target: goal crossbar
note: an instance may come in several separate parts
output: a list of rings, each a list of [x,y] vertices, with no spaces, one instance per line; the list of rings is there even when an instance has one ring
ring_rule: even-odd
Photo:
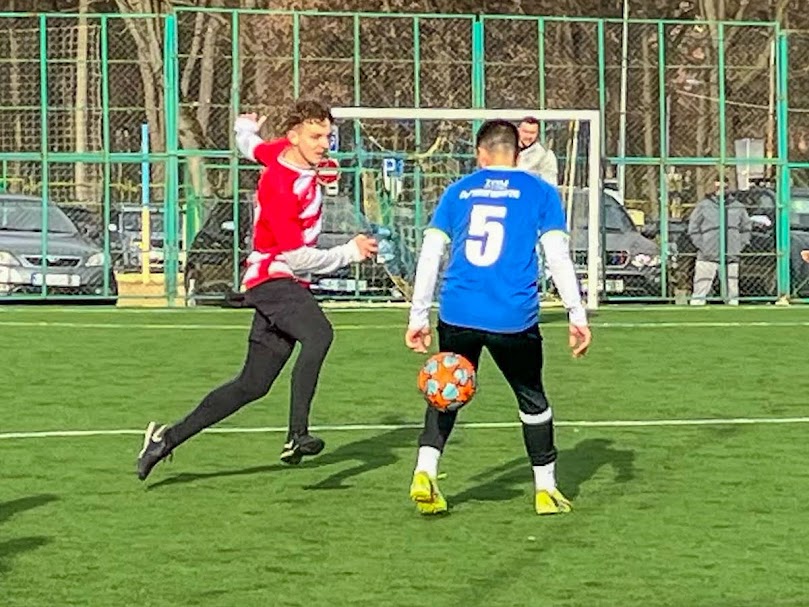
[[[530,115],[539,121],[587,122],[589,127],[588,172],[588,244],[587,277],[587,307],[592,310],[598,308],[599,250],[600,219],[601,159],[600,143],[602,127],[599,110],[540,110],[533,108],[513,109],[459,108],[359,107],[334,107],[331,112],[334,118],[340,120],[381,120],[414,121],[418,120],[479,121],[502,119],[517,122]]]

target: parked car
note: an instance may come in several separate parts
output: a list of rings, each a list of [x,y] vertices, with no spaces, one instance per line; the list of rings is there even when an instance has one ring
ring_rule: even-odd
[[[244,264],[249,253],[253,219],[253,204],[245,201],[240,202],[238,216],[238,275],[234,278],[234,235],[236,231],[232,202],[222,201],[210,204],[210,211],[199,232],[195,235],[187,252],[184,270],[184,281],[187,304],[191,306],[205,304],[240,306],[242,302],[239,286],[245,270]]]
[[[605,292],[607,296],[656,297],[661,295],[661,265],[659,246],[640,232],[631,219],[624,206],[620,204],[614,191],[606,189],[601,192],[602,217],[600,229],[603,253],[599,263],[602,273],[599,282],[599,290]],[[588,263],[589,194],[587,188],[573,190],[571,221],[571,242],[576,270],[584,291],[587,287]]]
[[[111,221],[115,228],[116,238],[120,243],[123,270],[139,271],[142,267],[143,253],[141,249],[141,244],[143,237],[143,207],[138,204],[123,204],[111,210]],[[149,263],[151,270],[160,272],[163,270],[164,258],[165,226],[165,218],[162,206],[149,208],[150,223],[149,254]],[[178,234],[182,237],[182,227],[178,224]]]
[[[104,278],[107,271],[109,297],[117,297],[117,283],[113,271],[105,262],[103,250],[86,239],[60,207],[53,203],[48,203],[47,230],[43,237],[43,202],[40,198],[11,194],[0,194],[0,295],[29,294],[41,294],[43,282],[49,295],[104,296]],[[46,248],[43,261],[43,240]]]
[[[115,227],[105,226],[103,211],[99,206],[93,207],[77,204],[63,204],[59,206],[76,226],[78,230],[83,237],[103,250],[105,244],[104,239],[108,237],[112,267],[119,271],[124,269],[125,248],[129,245],[125,242],[124,235],[119,232],[116,225]],[[112,212],[109,217],[113,219]]]

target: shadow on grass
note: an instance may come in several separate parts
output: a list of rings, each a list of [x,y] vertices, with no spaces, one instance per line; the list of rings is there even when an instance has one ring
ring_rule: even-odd
[[[579,495],[582,485],[592,478],[602,466],[611,466],[615,471],[615,483],[625,483],[634,479],[634,451],[617,449],[612,446],[613,441],[606,439],[588,439],[579,442],[572,449],[564,450],[559,453],[559,470],[557,474],[559,481],[559,489],[571,500]],[[473,480],[481,482],[448,499],[452,507],[471,501],[507,501],[521,497],[533,486],[533,474],[525,455],[477,475]]]
[[[350,461],[356,462],[355,466],[336,472],[318,483],[304,487],[310,490],[345,489],[351,487],[346,482],[366,473],[395,464],[400,459],[395,450],[412,447],[414,457],[419,430],[412,429],[395,429],[364,439],[345,444],[321,457],[315,462],[318,467]]]
[[[32,551],[51,542],[52,538],[41,536],[32,536],[12,539],[0,542],[0,572],[5,572],[11,569],[11,560],[16,556],[23,553]],[[59,499],[56,495],[48,494],[40,494],[0,503],[0,524],[4,524],[16,516],[28,511],[45,505]]]
[[[323,480],[303,488],[311,490],[345,489],[351,487],[346,482],[361,475],[396,463],[400,459],[395,450],[410,446],[415,450],[418,429],[393,429],[376,435],[341,445],[332,451],[326,451],[319,456],[304,460],[299,466],[291,466],[279,463],[238,469],[223,470],[207,473],[181,473],[149,485],[149,490],[207,480],[232,477],[242,477],[293,470],[297,468],[310,469],[325,467],[351,461],[356,462],[355,466],[336,472]],[[389,425],[400,425],[401,421],[391,421]]]

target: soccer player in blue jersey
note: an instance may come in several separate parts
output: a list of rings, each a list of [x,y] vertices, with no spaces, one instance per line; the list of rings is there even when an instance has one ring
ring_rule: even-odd
[[[464,356],[477,368],[482,350],[485,346],[516,395],[526,450],[534,472],[536,513],[541,514],[568,513],[572,506],[556,486],[555,466],[557,455],[554,440],[552,411],[545,394],[542,378],[543,352],[539,325],[536,240],[538,235],[547,264],[569,315],[569,342],[574,358],[585,354],[592,339],[571,258],[563,208],[557,188],[537,177],[515,168],[519,149],[518,130],[509,121],[493,120],[482,124],[476,139],[478,170],[447,187],[425,232],[416,275],[408,328],[405,337],[406,345],[417,352],[426,353],[432,341],[429,314],[440,262],[448,243],[451,251],[440,294],[437,331],[439,349]],[[441,412],[428,405],[410,494],[422,514],[446,513],[447,503],[437,485],[438,463],[456,419],[457,411]]]

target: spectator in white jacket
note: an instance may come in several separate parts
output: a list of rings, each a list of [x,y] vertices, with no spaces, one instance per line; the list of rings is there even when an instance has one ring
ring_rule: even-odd
[[[544,147],[539,141],[539,122],[535,117],[524,117],[518,127],[520,142],[520,150],[518,160],[518,168],[534,174],[542,178],[554,186],[558,186],[558,163],[557,158],[553,151]]]

